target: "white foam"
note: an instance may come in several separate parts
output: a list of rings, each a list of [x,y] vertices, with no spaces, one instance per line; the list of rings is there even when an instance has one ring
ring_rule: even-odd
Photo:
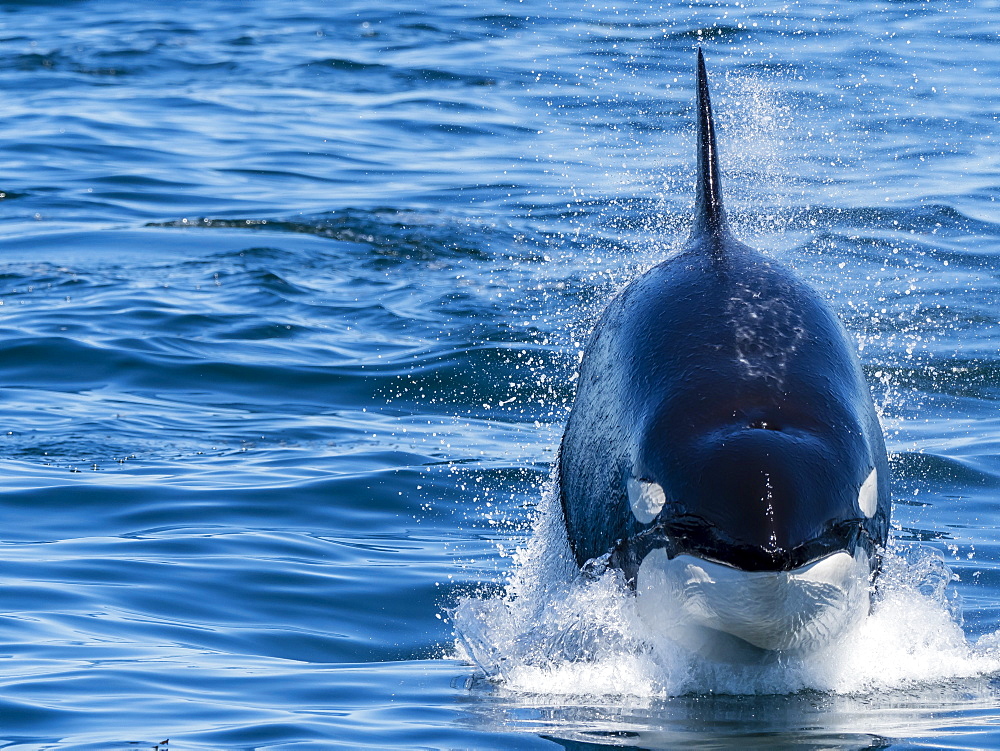
[[[514,693],[589,696],[623,695],[656,698],[692,693],[787,694],[809,689],[837,694],[861,694],[933,684],[952,679],[976,677],[1000,671],[1000,631],[973,644],[965,636],[949,582],[952,577],[939,553],[929,548],[891,545],[884,558],[879,590],[871,614],[861,618],[830,646],[804,656],[779,655],[772,664],[736,665],[712,662],[651,631],[638,615],[635,596],[626,589],[619,573],[611,569],[596,577],[581,576],[566,543],[556,493],[547,491],[530,544],[516,554],[514,570],[503,594],[489,599],[466,598],[450,614],[456,630],[458,654],[476,664],[495,682]]]

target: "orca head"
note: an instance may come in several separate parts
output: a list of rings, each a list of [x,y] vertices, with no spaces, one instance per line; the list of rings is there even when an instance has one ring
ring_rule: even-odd
[[[657,440],[645,443],[644,458],[626,480],[629,508],[642,532],[620,542],[611,556],[635,586],[640,615],[662,633],[712,658],[733,662],[762,661],[781,651],[809,651],[823,646],[868,613],[878,549],[872,530],[879,504],[879,488],[885,484],[863,441],[842,440],[845,434],[759,424],[704,433],[687,451],[656,452]]]
[[[737,417],[719,424],[703,413],[696,421],[684,421],[680,414],[690,408],[687,388],[674,393],[666,411],[641,430],[636,459],[624,482],[631,513],[639,524],[647,526],[640,536],[676,554],[691,554],[745,571],[789,571],[841,550],[853,555],[860,548],[871,558],[877,545],[879,498],[886,472],[858,420],[834,401],[796,422],[776,409],[773,415],[748,419],[735,410]],[[723,385],[738,395],[742,386],[734,379]]]

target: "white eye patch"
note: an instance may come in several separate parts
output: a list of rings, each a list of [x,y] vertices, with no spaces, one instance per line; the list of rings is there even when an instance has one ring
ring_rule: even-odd
[[[858,505],[861,511],[869,518],[873,517],[877,509],[878,497],[878,479],[877,470],[873,469],[861,486],[858,497]]]
[[[632,512],[638,521],[645,524],[651,523],[661,510],[665,502],[665,494],[662,487],[658,483],[641,480],[630,477],[627,481],[627,491],[630,505]]]

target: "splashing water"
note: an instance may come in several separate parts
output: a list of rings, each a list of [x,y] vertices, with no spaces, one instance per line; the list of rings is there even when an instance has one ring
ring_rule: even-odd
[[[1000,631],[970,643],[961,628],[960,602],[949,584],[956,577],[934,549],[891,542],[884,557],[879,589],[870,615],[832,645],[805,656],[779,656],[772,664],[751,666],[714,663],[653,632],[639,618],[633,597],[616,571],[608,570],[593,576],[580,573],[566,542],[555,483],[548,483],[529,543],[514,555],[514,567],[503,593],[491,597],[462,599],[450,614],[456,632],[458,656],[476,664],[492,682],[514,693],[587,696],[609,695],[660,698],[690,694],[788,694],[806,690],[843,694],[866,694],[1000,672]]]

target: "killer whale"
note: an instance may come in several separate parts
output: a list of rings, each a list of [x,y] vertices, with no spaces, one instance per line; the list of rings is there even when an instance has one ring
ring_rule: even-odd
[[[557,458],[558,489],[569,544],[579,566],[616,567],[636,593],[639,613],[656,630],[711,657],[742,661],[821,647],[867,611],[890,521],[889,466],[881,427],[853,340],[827,302],[793,272],[735,238],[723,205],[717,145],[704,58],[699,48],[697,64],[697,178],[694,219],[687,241],[677,253],[628,284],[604,309],[585,348],[578,375],[578,386]]]

